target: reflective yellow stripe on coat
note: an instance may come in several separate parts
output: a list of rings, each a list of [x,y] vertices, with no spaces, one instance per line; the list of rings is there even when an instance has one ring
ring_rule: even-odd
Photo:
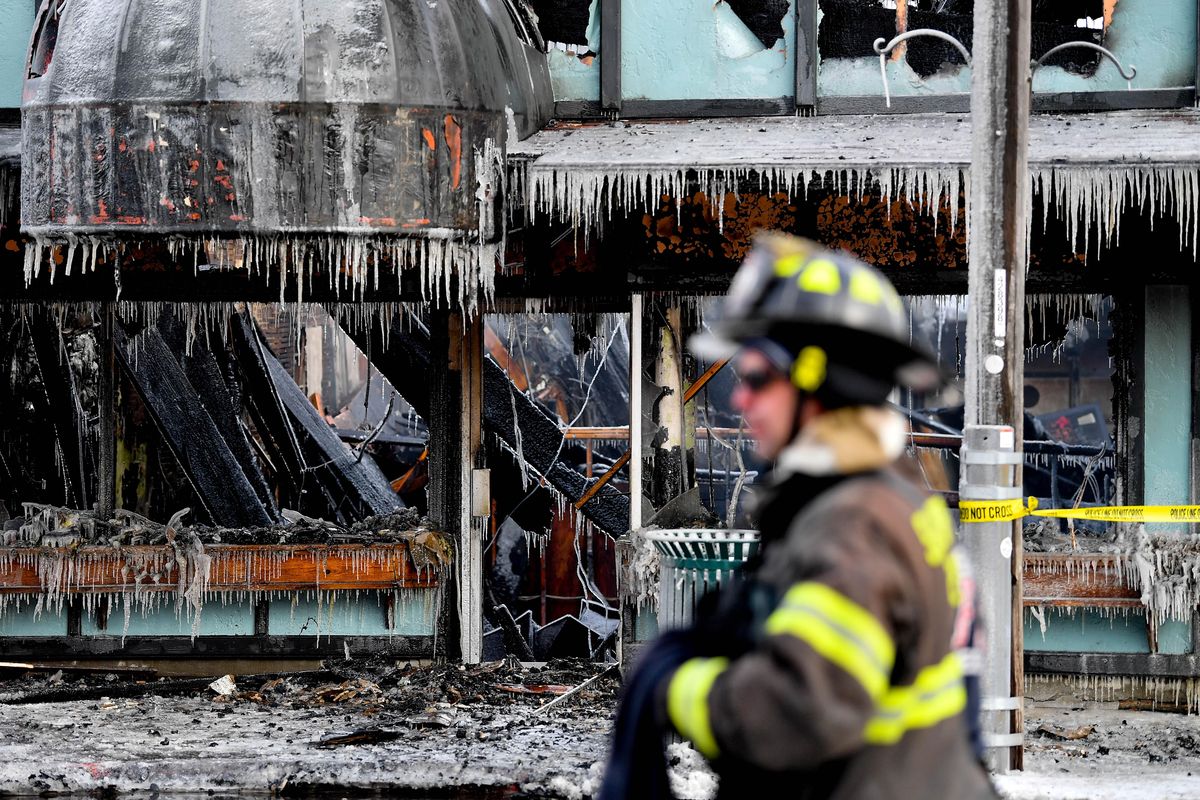
[[[889,685],[889,677],[895,658],[895,646],[890,636],[872,613],[828,585],[815,582],[802,582],[794,586],[785,594],[782,604],[767,618],[765,629],[771,635],[787,634],[805,641],[823,658],[838,666],[857,680],[873,700],[880,698]]]
[[[921,670],[912,685],[890,688],[879,700],[876,714],[868,723],[864,732],[864,739],[868,744],[889,745],[898,742],[907,731],[931,727],[960,713],[965,709],[967,698],[961,661],[956,653],[951,652],[939,663]]]
[[[671,721],[680,734],[692,742],[703,755],[710,759],[715,758],[719,751],[712,729],[709,716],[708,697],[715,679],[728,667],[728,658],[694,658],[685,662],[673,675],[668,686],[667,708]]]

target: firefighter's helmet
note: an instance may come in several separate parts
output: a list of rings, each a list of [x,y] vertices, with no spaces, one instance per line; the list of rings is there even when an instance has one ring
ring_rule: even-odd
[[[926,391],[942,383],[942,375],[930,353],[911,343],[908,315],[893,285],[879,271],[844,252],[828,250],[806,239],[774,233],[759,235],[708,325],[709,330],[694,337],[690,346],[698,354],[712,358],[729,357],[744,345],[758,348],[801,390],[815,396],[828,408],[882,403],[896,384]]]

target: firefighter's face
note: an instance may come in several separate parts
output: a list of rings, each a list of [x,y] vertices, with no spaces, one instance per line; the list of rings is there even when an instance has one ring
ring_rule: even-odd
[[[732,396],[732,405],[744,416],[750,435],[757,441],[757,453],[766,460],[774,460],[792,437],[797,413],[798,393],[786,376],[774,367],[762,353],[752,349],[745,349],[736,357],[735,365],[738,381]]]

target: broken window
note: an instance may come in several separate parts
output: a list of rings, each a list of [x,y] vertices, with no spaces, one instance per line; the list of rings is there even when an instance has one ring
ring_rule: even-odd
[[[619,51],[608,56],[620,60],[621,96],[630,101],[785,99],[793,95],[795,82],[795,0],[665,0],[659,3],[625,3],[620,10],[621,38]],[[557,101],[596,101],[599,97],[601,47],[599,0],[531,0],[541,34],[549,47],[551,73]]]
[[[652,4],[627,4],[622,9],[621,74],[623,95],[626,99],[685,100],[778,98],[792,96],[795,82],[794,43],[795,18],[790,0],[667,0]]]
[[[1067,2],[1033,1],[1031,55],[1036,61],[1057,46],[1075,42],[1104,46],[1115,54],[1126,70],[1135,65],[1138,74],[1129,84],[1115,65],[1091,47],[1070,47],[1050,56],[1034,74],[1035,93],[1088,92],[1192,86],[1195,66],[1196,4],[1179,0],[1153,4],[1134,0],[1071,0]],[[879,58],[874,49],[875,39],[889,40],[903,32],[930,28],[954,36],[970,51],[972,47],[973,2],[969,0],[820,0],[818,93],[824,97],[882,95],[883,89]],[[954,94],[970,92],[970,70],[953,44],[931,37],[915,37],[898,45],[886,58],[885,72],[891,96]]]
[[[599,64],[600,36],[599,13],[599,0],[530,0],[530,5],[535,13],[540,34],[546,45],[555,101],[597,101],[599,97],[600,73]]]
[[[1114,413],[1114,336],[1110,315],[1115,305],[1109,295],[1029,294],[1026,303],[1026,335],[1023,436],[1025,451],[1023,496],[1036,496],[1043,507],[1107,505],[1116,503],[1116,441],[1118,421]],[[901,399],[914,427],[914,454],[930,487],[955,493],[959,482],[957,444],[938,435],[961,436],[964,422],[963,398],[959,392],[927,396],[903,392]],[[965,295],[915,296],[908,299],[915,337],[927,340],[946,370],[963,378],[969,300]],[[1053,537],[1066,532],[1066,522],[1036,520],[1037,532]],[[1076,531],[1100,535],[1109,529],[1105,523],[1074,522]]]

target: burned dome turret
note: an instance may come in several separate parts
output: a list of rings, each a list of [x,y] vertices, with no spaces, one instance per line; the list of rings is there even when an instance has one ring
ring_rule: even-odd
[[[414,242],[469,245],[493,239],[506,139],[534,132],[547,118],[552,98],[544,55],[521,0],[50,0],[39,11],[23,94],[22,227],[41,243],[128,237],[279,237],[293,244],[310,236],[333,237],[368,256],[380,247],[423,252]]]

